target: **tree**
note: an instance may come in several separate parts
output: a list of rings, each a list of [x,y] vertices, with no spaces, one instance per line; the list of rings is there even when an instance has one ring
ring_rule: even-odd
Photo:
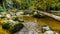
[[[54,10],[55,6],[59,3],[59,0],[35,0],[33,4],[37,9],[45,11],[50,10],[50,6],[52,9],[52,6]]]
[[[23,8],[23,10],[28,8],[30,5],[28,0],[12,0],[14,5],[14,7],[18,9],[18,7],[21,11]]]

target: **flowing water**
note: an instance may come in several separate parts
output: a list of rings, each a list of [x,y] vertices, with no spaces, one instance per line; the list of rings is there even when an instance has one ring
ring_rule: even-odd
[[[18,18],[22,19],[27,22],[35,22],[36,21],[40,26],[47,25],[53,30],[60,33],[60,22],[53,19],[49,17],[41,18],[38,19],[30,16],[23,16]],[[9,34],[10,33],[5,30],[1,28],[3,27],[0,26],[0,34],[1,32],[7,34],[5,33]]]
[[[60,34],[60,22],[55,20],[55,19],[49,17],[41,18],[38,19],[30,16],[29,17],[25,16],[24,15],[23,20],[30,22],[34,22],[37,21],[37,22],[40,26],[47,25],[53,30],[59,32]]]

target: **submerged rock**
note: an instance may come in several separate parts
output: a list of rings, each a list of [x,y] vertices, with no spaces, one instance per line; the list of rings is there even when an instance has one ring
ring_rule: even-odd
[[[54,34],[54,32],[52,31],[48,31],[44,32],[44,34]]]
[[[41,27],[41,29],[42,33],[43,33],[48,30],[51,30],[49,26],[44,25],[44,26]]]
[[[45,34],[60,34],[58,33],[50,30],[45,32],[43,33]]]
[[[43,27],[42,25],[42,33],[45,34],[58,34],[58,33],[52,30],[51,29],[49,26],[44,25]]]
[[[28,23],[23,23],[25,27],[29,30],[35,30],[33,29],[38,28],[38,24],[36,23],[30,22],[26,22]]]

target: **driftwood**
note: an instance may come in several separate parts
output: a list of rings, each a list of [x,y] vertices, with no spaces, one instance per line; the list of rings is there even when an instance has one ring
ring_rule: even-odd
[[[60,21],[60,16],[59,16],[49,13],[41,11],[36,10],[38,11],[38,12],[50,17],[55,19],[56,20]]]

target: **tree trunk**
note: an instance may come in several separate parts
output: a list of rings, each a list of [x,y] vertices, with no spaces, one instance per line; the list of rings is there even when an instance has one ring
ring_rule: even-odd
[[[41,11],[38,11],[38,12],[50,17],[51,17],[59,21],[60,21],[60,16],[59,16],[49,13]]]

